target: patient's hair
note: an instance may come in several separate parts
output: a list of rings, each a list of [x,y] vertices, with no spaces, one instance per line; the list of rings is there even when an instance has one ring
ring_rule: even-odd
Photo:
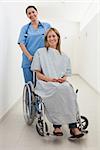
[[[45,39],[45,46],[48,50],[49,46],[49,44],[47,40],[47,37],[50,31],[54,31],[56,34],[58,38],[58,41],[56,49],[58,50],[61,55],[60,43],[61,44],[60,34],[57,29],[53,28],[49,28],[51,29],[48,29],[46,33],[45,37],[44,41]]]

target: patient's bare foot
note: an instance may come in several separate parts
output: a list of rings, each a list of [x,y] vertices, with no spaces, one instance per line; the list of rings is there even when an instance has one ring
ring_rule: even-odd
[[[71,130],[72,134],[77,135],[81,134],[81,131],[77,128],[72,128]]]
[[[71,128],[70,130],[70,134],[73,136],[69,137],[72,139],[75,138],[79,138],[85,135],[77,128]]]
[[[57,132],[62,132],[61,129],[62,128],[55,128],[54,130],[55,134]]]
[[[54,128],[53,134],[57,136],[62,136],[63,134],[61,130],[61,128]]]

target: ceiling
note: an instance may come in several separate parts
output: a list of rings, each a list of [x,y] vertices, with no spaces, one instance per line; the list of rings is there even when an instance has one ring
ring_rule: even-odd
[[[71,21],[80,22],[92,5],[96,5],[96,7],[100,5],[100,0],[0,0],[0,2],[2,2],[8,6],[7,2],[8,3],[11,4],[11,2],[15,4],[13,5],[16,6],[15,1],[18,5],[19,2],[23,9],[24,9],[29,5],[35,5],[37,8],[39,12],[39,17],[43,18],[44,19],[49,19],[54,20],[55,18],[62,22],[66,20],[69,21],[69,20]],[[11,6],[10,4],[9,6]]]
[[[56,0],[58,1],[52,0],[48,0],[44,1],[46,0],[33,1],[35,0],[31,1],[33,5],[37,6],[38,10],[39,10],[39,14],[41,14],[40,16],[46,17],[45,16],[47,17],[45,18],[54,19],[56,16],[56,21],[57,19],[62,21],[65,20],[75,21],[80,22],[81,20],[86,14],[88,10],[93,4],[98,6],[99,4],[99,0]],[[29,2],[29,0],[26,1]]]

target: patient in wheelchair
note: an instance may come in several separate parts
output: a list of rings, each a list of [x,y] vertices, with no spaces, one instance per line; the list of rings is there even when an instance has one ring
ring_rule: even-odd
[[[71,133],[73,138],[79,138],[83,136],[84,134],[78,129],[77,124],[76,115],[77,111],[76,102],[76,95],[73,89],[73,88],[68,81],[68,77],[71,76],[71,69],[70,60],[67,55],[66,55],[61,51],[60,46],[61,41],[59,32],[54,28],[50,28],[47,32],[45,36],[45,47],[43,48],[38,49],[34,56],[34,58],[31,67],[31,71],[36,72],[36,76],[37,80],[36,82],[35,93],[38,94],[42,98],[45,105],[46,113],[46,115],[48,119],[53,125],[54,129],[53,134],[58,136],[62,136],[63,134],[61,127],[64,124],[68,124]]]

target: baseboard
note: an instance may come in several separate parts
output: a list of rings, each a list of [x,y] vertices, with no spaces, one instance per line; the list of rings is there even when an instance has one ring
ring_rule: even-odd
[[[77,74],[88,86],[92,89],[99,95],[100,95],[100,92],[93,87],[93,86],[88,83],[88,81],[86,81],[83,77],[78,74]]]
[[[9,105],[9,107],[2,115],[0,118],[0,124],[9,114],[9,113],[13,108],[19,101],[21,99],[16,100],[10,107]]]

